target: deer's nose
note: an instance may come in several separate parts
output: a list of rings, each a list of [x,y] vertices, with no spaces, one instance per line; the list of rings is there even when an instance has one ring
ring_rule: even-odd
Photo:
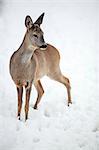
[[[44,45],[40,46],[40,48],[45,48],[43,49],[47,48],[47,44],[42,44]]]

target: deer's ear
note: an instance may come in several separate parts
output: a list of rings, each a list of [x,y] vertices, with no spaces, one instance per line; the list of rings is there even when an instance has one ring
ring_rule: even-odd
[[[42,24],[44,15],[46,13],[42,13],[37,20],[36,20],[34,24],[38,24],[40,26]]]
[[[27,29],[29,29],[33,26],[33,22],[30,16],[26,16],[25,21],[25,25]]]

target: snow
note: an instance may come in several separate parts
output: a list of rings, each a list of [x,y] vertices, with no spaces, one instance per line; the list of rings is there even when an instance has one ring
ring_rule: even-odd
[[[23,0],[19,1],[15,0],[1,0],[0,5],[0,59],[1,63],[0,64],[0,150],[69,150],[99,150],[99,101],[98,99],[99,95],[98,88],[99,76],[98,60],[99,54],[98,50],[99,48],[98,44],[99,36],[98,38],[99,28],[98,26],[99,22],[99,2],[94,0],[69,0],[59,1],[53,0],[48,1],[30,0]],[[71,91],[73,104],[67,107],[67,96],[65,87],[61,84],[51,80],[47,77],[42,78],[41,82],[42,82],[45,92],[37,111],[32,108],[35,102],[36,98],[36,91],[33,86],[32,91],[30,103],[29,118],[25,123],[24,118],[24,104],[23,106],[21,115],[22,119],[21,121],[17,120],[16,116],[17,112],[17,95],[15,86],[10,76],[9,71],[9,60],[13,52],[19,47],[21,43],[26,30],[24,24],[25,15],[29,15],[33,18],[34,22],[39,16],[42,12],[46,12],[42,26],[44,33],[45,40],[53,45],[58,48],[61,56],[61,60],[60,64],[63,74],[67,76],[70,80],[72,89]]]

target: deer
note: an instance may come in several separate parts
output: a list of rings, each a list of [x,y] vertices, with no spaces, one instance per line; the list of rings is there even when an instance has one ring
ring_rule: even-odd
[[[34,106],[34,109],[37,109],[42,97],[44,93],[44,90],[40,80],[41,80],[42,77],[46,75],[47,76],[51,79],[52,79],[61,83],[65,86],[67,90],[68,100],[68,107],[70,103],[72,104],[71,98],[71,94],[70,90],[71,88],[69,79],[62,74],[60,68],[59,64],[60,62],[60,56],[59,52],[55,47],[51,45],[46,43],[44,39],[44,33],[40,27],[43,21],[43,18],[45,13],[42,13],[34,23],[33,23],[32,19],[28,14],[25,19],[26,32],[23,40],[22,43],[18,49],[12,55],[10,59],[9,69],[11,77],[14,82],[16,86],[17,92],[18,101],[18,105],[17,116],[20,121],[21,110],[22,106],[23,88],[25,89],[25,108],[24,106],[25,114],[25,120],[29,119],[28,118],[29,107],[29,103],[32,86],[33,85],[34,85],[37,91],[37,99]]]

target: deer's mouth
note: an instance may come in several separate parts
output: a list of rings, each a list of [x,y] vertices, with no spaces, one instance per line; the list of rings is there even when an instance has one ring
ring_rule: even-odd
[[[40,46],[41,51],[42,50],[46,50],[47,46],[47,44],[43,44],[45,45]]]

